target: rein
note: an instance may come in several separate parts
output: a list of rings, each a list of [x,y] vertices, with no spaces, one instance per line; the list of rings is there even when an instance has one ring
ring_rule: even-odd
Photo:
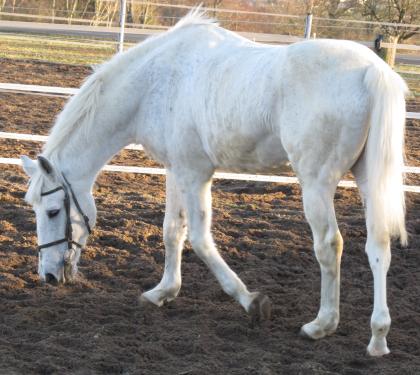
[[[37,247],[39,253],[42,249],[51,247],[62,243],[67,242],[69,251],[72,247],[74,245],[81,249],[83,249],[82,245],[73,240],[72,235],[73,230],[70,215],[70,195],[73,200],[76,207],[79,213],[82,217],[89,234],[91,234],[91,228],[89,223],[89,219],[86,214],[82,210],[71,186],[66,177],[62,175],[65,183],[53,189],[46,192],[41,193],[41,196],[44,196],[52,194],[58,191],[63,190],[65,195],[64,200],[64,204],[66,215],[66,221],[65,234],[64,238],[41,245]]]

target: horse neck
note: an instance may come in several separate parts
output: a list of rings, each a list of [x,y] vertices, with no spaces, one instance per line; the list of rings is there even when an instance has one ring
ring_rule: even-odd
[[[83,190],[90,190],[95,182],[97,175],[103,166],[117,153],[127,145],[133,142],[132,138],[129,134],[129,129],[117,129],[110,126],[108,127],[100,125],[100,134],[91,134],[87,136],[84,134],[79,133],[71,136],[67,141],[60,149],[55,151],[55,155],[51,155],[54,162],[58,168],[72,184]]]

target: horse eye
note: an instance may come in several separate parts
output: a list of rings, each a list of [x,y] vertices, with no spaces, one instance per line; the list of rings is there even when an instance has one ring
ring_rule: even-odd
[[[48,209],[47,214],[49,218],[53,218],[53,217],[57,216],[60,210],[59,209],[55,209],[53,210],[49,210]]]

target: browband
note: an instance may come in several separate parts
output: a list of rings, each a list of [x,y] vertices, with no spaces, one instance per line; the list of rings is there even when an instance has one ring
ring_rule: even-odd
[[[45,196],[56,192],[60,190],[64,190],[65,189],[61,186],[57,186],[59,187],[53,189],[46,192],[42,192],[41,195],[41,196]]]

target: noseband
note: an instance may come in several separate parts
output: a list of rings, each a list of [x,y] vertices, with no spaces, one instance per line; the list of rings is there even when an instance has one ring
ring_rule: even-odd
[[[65,237],[61,239],[45,244],[38,246],[38,252],[45,248],[51,247],[59,244],[67,242],[69,251],[72,247],[74,245],[81,249],[84,247],[82,245],[73,240],[72,235],[73,230],[70,215],[70,195],[78,211],[82,217],[89,234],[91,233],[91,228],[89,223],[89,219],[86,215],[81,208],[72,188],[70,183],[63,174],[64,184],[46,192],[41,193],[41,196],[44,196],[52,194],[58,191],[63,190],[65,195],[64,200],[64,205],[66,217]]]

